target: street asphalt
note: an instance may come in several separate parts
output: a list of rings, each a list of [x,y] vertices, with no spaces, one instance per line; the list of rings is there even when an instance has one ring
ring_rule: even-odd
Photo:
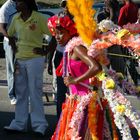
[[[0,59],[0,140],[50,140],[51,137],[55,129],[57,121],[56,112],[56,105],[52,98],[52,76],[49,76],[44,70],[44,84],[43,89],[44,93],[43,95],[44,109],[46,117],[47,122],[48,120],[49,126],[44,137],[38,137],[32,132],[29,118],[29,131],[26,133],[16,133],[10,134],[5,132],[3,128],[8,125],[9,125],[12,119],[14,119],[14,110],[15,106],[11,105],[8,97],[7,90],[6,76],[5,63],[5,59]],[[49,102],[47,101],[46,96],[47,95],[49,99]]]
[[[52,76],[48,75],[46,69],[44,71],[44,80],[43,78],[44,83],[43,88],[44,93],[43,95],[44,109],[47,121],[48,121],[49,125],[49,126],[44,137],[38,137],[32,132],[29,118],[29,131],[26,133],[17,133],[11,134],[7,133],[3,130],[4,126],[5,126],[9,125],[12,119],[14,119],[14,106],[10,104],[10,101],[7,94],[7,89],[6,76],[5,63],[5,59],[0,59],[0,140],[50,140],[53,133],[55,129],[57,121],[56,112],[56,105],[52,97]],[[134,97],[130,96],[126,96],[131,100],[131,102],[140,113],[140,101]],[[131,129],[133,137],[134,140],[138,140],[137,131],[136,129]],[[47,95],[49,99],[49,103],[47,100],[45,95]],[[118,139],[121,140],[121,137]]]

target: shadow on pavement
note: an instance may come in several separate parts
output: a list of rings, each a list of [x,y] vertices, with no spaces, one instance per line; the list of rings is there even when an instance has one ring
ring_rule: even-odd
[[[48,101],[50,102],[46,102],[45,101],[44,106],[53,106],[57,104],[53,101]]]
[[[0,80],[0,86],[7,86],[7,80]]]
[[[50,140],[51,137],[55,129],[57,120],[57,117],[53,115],[46,115],[46,118],[49,124],[49,126],[46,132],[46,135],[43,137],[39,137],[35,136],[33,132],[31,130],[31,126],[29,125],[29,131],[26,133],[18,133],[10,134],[6,132],[3,130],[4,126],[5,126],[9,125],[11,121],[14,117],[14,113],[8,112],[0,112],[0,140]],[[30,120],[29,122],[28,124],[30,124]]]

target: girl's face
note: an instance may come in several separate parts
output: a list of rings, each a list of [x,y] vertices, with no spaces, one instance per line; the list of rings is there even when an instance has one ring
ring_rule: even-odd
[[[59,29],[55,29],[55,37],[57,41],[61,46],[65,46],[67,42],[71,39],[71,35],[70,35],[69,31],[63,28]]]

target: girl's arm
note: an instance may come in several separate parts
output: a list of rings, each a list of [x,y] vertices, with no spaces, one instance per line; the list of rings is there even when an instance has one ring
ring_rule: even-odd
[[[76,84],[85,80],[94,76],[102,70],[101,66],[96,60],[91,57],[87,55],[87,49],[83,46],[79,46],[75,47],[73,51],[73,55],[78,58],[90,67],[89,68],[84,74],[79,77],[74,77],[76,78],[70,77],[72,76],[66,77],[64,78],[64,82],[67,86],[71,84]]]

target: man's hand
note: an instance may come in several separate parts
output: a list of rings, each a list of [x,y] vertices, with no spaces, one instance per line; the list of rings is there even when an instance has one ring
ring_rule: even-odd
[[[15,37],[8,37],[9,39],[9,44],[12,48],[13,52],[16,53],[17,52],[16,39]]]
[[[48,51],[49,53],[48,46],[44,46],[43,44],[42,48],[37,47],[33,49],[33,53],[41,55],[47,55]]]

